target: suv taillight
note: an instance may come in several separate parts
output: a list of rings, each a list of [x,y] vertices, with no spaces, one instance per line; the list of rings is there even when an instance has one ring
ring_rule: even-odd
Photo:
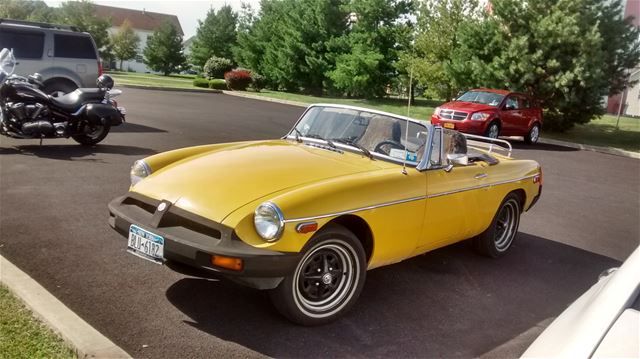
[[[98,61],[98,76],[101,76],[103,73],[103,67],[102,62],[99,58]]]

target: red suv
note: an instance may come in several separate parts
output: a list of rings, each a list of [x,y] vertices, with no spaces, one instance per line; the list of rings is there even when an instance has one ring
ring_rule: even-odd
[[[474,89],[465,93],[453,101],[444,104],[437,108],[431,118],[431,123],[437,125],[467,133],[481,135],[493,138],[500,136],[523,136],[526,143],[534,143],[538,141],[543,119],[541,109],[534,100],[525,94],[501,90],[487,89]]]

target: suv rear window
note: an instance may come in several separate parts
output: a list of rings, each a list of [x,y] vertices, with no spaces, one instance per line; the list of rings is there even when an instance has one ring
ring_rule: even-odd
[[[86,36],[68,35],[54,34],[54,57],[86,59],[96,59],[96,52],[93,43],[90,38]]]
[[[43,54],[45,33],[40,32],[13,30],[2,28],[0,31],[0,48],[14,49],[14,56],[18,59],[41,59]]]

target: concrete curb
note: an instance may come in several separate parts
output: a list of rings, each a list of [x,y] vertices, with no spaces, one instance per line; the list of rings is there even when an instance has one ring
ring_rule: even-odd
[[[60,334],[62,338],[74,348],[79,358],[131,358],[131,356],[100,333],[72,311],[29,276],[14,265],[0,254],[0,281],[6,285],[12,293],[22,300],[31,311],[51,328]]]
[[[222,92],[226,95],[230,95],[240,97],[258,100],[283,104],[302,107],[308,107],[310,104],[295,101],[285,100],[272,98],[261,96],[235,92],[236,91],[223,90]]]
[[[223,92],[222,90],[214,89],[208,89],[210,90],[202,89],[188,89],[180,88],[162,87],[150,86],[138,85],[120,84],[116,84],[116,88],[120,87],[127,88],[142,89],[147,90],[164,91],[181,92],[204,93],[210,93],[219,94]]]
[[[541,138],[539,140],[540,143],[555,145],[596,152],[613,155],[621,156],[631,158],[640,159],[640,153],[636,152],[628,151],[616,148],[610,147],[595,146],[569,142],[549,139]]]

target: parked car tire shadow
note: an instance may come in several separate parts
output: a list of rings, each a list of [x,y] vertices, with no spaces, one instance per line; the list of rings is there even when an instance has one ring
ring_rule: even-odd
[[[148,156],[158,152],[148,148],[133,146],[100,144],[93,146],[84,146],[77,144],[51,145],[43,144],[42,146],[38,145],[23,145],[5,148],[0,146],[0,155],[27,155],[57,160],[78,161],[100,161],[100,159],[90,158],[98,154],[116,154],[125,155]]]
[[[166,295],[169,301],[191,319],[187,324],[225,340],[232,341],[269,356],[278,357],[323,357],[339,355],[346,357],[468,357],[481,355],[506,342],[545,319],[556,316],[570,303],[594,283],[602,270],[620,264],[615,260],[576,248],[520,232],[510,252],[498,261],[475,255],[466,241],[394,265],[369,271],[364,290],[353,310],[334,323],[318,327],[303,327],[292,324],[277,313],[270,303],[266,292],[249,289],[226,281],[196,278],[181,279],[167,290]]]

